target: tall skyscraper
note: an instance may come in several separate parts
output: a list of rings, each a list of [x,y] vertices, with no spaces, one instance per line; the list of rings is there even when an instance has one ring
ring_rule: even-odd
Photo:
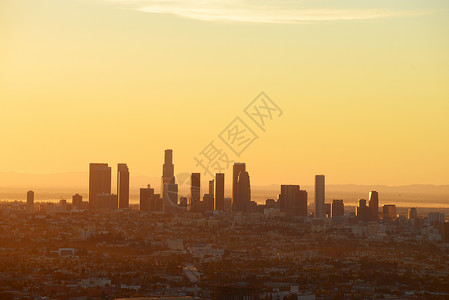
[[[195,205],[197,203],[201,200],[200,181],[200,173],[192,173],[191,176],[191,189],[190,187],[191,193],[191,205]]]
[[[316,175],[315,178],[315,218],[324,218],[325,216],[324,210],[325,196],[325,175]]]
[[[105,163],[90,163],[89,182],[89,209],[94,210],[96,209],[96,203],[97,195],[102,194],[111,194],[111,168]]]
[[[239,173],[237,185],[237,203],[235,203],[236,207],[236,211],[239,211],[246,212],[249,204],[250,204],[251,200],[251,196],[250,179],[249,173],[247,171],[243,171]]]
[[[175,212],[177,207],[178,201],[178,186],[175,182],[174,172],[173,155],[173,150],[167,149],[165,152],[163,168],[163,173],[161,183],[161,193],[163,200],[163,211],[166,213],[171,213]]]
[[[31,191],[31,190],[27,192],[27,212],[30,213],[34,213],[34,191]]]
[[[238,180],[240,172],[242,172],[246,171],[246,167],[245,163],[234,163],[233,168],[233,176],[232,195],[232,210],[237,210],[238,196]]]
[[[337,217],[344,216],[344,204],[343,200],[333,200],[332,207],[332,217]]]
[[[161,194],[164,195],[164,185],[169,184],[173,184],[175,183],[174,172],[173,155],[173,151],[172,149],[169,149],[165,150],[163,169],[163,173],[161,183]]]
[[[288,216],[307,216],[307,192],[304,190],[300,190],[300,185],[281,185],[281,192],[279,195],[279,203],[281,212],[283,212]]]
[[[369,194],[369,204],[370,214],[370,218],[372,221],[376,221],[378,220],[379,210],[379,205],[378,192],[376,191],[371,191]]]
[[[225,211],[224,195],[225,173],[216,173],[215,176],[215,210],[220,210]]]
[[[209,181],[209,193],[210,195],[214,195],[214,179],[213,179]]]
[[[126,164],[118,164],[117,181],[117,192],[119,208],[121,209],[124,208],[129,208],[129,170]]]

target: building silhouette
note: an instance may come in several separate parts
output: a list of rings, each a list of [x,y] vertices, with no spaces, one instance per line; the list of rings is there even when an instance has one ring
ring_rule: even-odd
[[[333,200],[332,205],[332,217],[337,217],[344,216],[344,204],[343,200]]]
[[[161,182],[161,194],[164,195],[164,188],[166,184],[175,184],[174,173],[173,154],[173,150],[171,149],[167,149],[164,154],[164,158],[163,171]]]
[[[31,190],[27,192],[27,212],[30,213],[34,213],[34,191],[31,191]]]
[[[239,173],[237,184],[237,203],[235,203],[236,208],[235,210],[237,211],[246,212],[251,201],[251,197],[250,178],[249,174],[247,171],[243,171]]]
[[[205,210],[208,211],[213,211],[214,209],[214,195],[212,194],[204,194],[203,199],[203,201],[205,205]]]
[[[325,175],[316,175],[315,178],[315,218],[324,218],[325,216],[325,211],[324,213],[325,205]]]
[[[214,179],[213,179],[209,181],[209,191],[208,193],[212,195],[214,195]]]
[[[164,185],[163,204],[163,211],[166,213],[174,213],[177,211],[178,205],[178,184],[173,183],[169,183]]]
[[[163,169],[163,173],[161,181],[161,192],[163,200],[163,209],[164,213],[172,213],[176,212],[177,208],[178,200],[178,186],[175,182],[174,172],[173,155],[173,150],[167,149],[165,151]]]
[[[238,187],[238,181],[240,173],[246,171],[246,167],[245,163],[234,163],[233,168],[233,175],[232,194],[232,210],[237,211],[240,207],[238,203],[239,203],[238,194],[239,196]]]
[[[82,207],[82,201],[83,197],[81,195],[77,194],[76,194],[72,196],[72,205],[78,209],[81,209]]]
[[[155,211],[155,207],[150,207],[152,206],[152,202],[154,198],[154,189],[149,185],[148,184],[147,188],[140,188],[140,198],[139,207],[140,211]]]
[[[120,163],[119,165],[118,163],[117,180],[117,192],[119,207],[121,209],[125,208],[129,208],[129,170],[126,164]]]
[[[387,220],[395,220],[396,218],[396,206],[394,205],[384,205],[382,209],[382,213],[383,219]]]
[[[359,204],[357,208],[356,213],[358,221],[367,222],[371,219],[371,214],[370,209],[367,205],[367,201],[364,199],[359,199]]]
[[[279,204],[281,212],[284,212],[286,216],[299,216],[303,217],[307,216],[307,192],[304,190],[300,190],[300,185],[281,185],[281,192],[279,195]]]
[[[114,194],[110,194],[104,193],[102,194],[98,194],[96,197],[96,210],[114,210],[118,209],[118,196]]]
[[[215,210],[219,210],[224,211],[225,209],[224,195],[225,181],[225,174],[223,173],[216,173],[215,176]]]
[[[379,209],[379,205],[378,192],[376,191],[371,191],[369,194],[369,202],[370,216],[370,220],[373,221],[378,221]]]
[[[90,163],[89,180],[89,210],[96,210],[96,203],[97,195],[102,194],[111,194],[111,168],[105,163]]]
[[[201,200],[200,183],[200,173],[192,173],[190,178],[191,184],[190,190],[191,196],[191,205],[195,205],[197,203]]]

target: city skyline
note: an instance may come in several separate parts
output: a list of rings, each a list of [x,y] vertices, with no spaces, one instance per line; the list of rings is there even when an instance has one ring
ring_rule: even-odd
[[[449,298],[449,0],[337,0],[0,0],[0,299],[139,300],[149,299],[218,300],[431,299]]]

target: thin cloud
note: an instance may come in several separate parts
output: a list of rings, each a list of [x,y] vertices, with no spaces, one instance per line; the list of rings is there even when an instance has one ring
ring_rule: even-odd
[[[313,8],[303,8],[294,2],[282,0],[272,1],[261,0],[257,1],[245,0],[223,0],[219,1],[205,0],[108,0],[112,2],[120,3],[142,12],[158,14],[170,14],[192,19],[206,21],[232,21],[258,23],[268,23],[289,24],[308,23],[324,21],[351,20],[359,20],[384,18],[399,14],[386,9],[377,8],[367,9],[355,9],[347,8],[343,9]]]

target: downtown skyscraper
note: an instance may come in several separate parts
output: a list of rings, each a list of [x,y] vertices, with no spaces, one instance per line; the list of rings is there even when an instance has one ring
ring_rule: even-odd
[[[175,182],[174,170],[173,157],[173,150],[167,149],[165,151],[163,169],[163,173],[161,181],[161,193],[163,200],[163,208],[164,212],[169,213],[176,211],[177,204],[178,200],[178,186]]]
[[[232,194],[232,210],[235,211],[240,210],[239,201],[238,197],[239,199],[238,182],[240,173],[246,171],[246,167],[245,163],[234,163],[233,168],[233,173]]]
[[[215,176],[215,210],[222,210],[222,212],[225,208],[224,199],[225,176],[225,173],[216,173]]]
[[[118,207],[121,209],[125,208],[129,208],[129,170],[126,164],[120,163],[119,165],[118,163],[117,180],[117,189],[118,203]]]
[[[378,192],[376,191],[371,191],[369,194],[369,202],[370,220],[373,221],[378,221],[379,209],[379,203]]]
[[[305,190],[301,190],[299,185],[281,185],[281,192],[279,198],[280,211],[285,213],[286,216],[292,216],[307,217],[307,193]]]
[[[101,194],[111,194],[111,167],[109,167],[107,163],[91,163],[89,173],[89,210],[96,210],[97,206],[97,196]]]
[[[27,192],[27,204],[26,209],[28,213],[34,213],[34,191],[31,191],[31,190]]]
[[[251,201],[251,197],[250,178],[249,174],[247,171],[243,171],[239,173],[237,185],[237,198],[236,211],[247,212],[248,208],[249,210],[249,205]]]
[[[192,206],[199,202],[201,199],[200,181],[201,175],[200,173],[191,173],[190,182],[191,180],[190,194],[191,192],[191,204]]]
[[[324,218],[325,216],[325,175],[316,175],[315,178],[315,218]]]

